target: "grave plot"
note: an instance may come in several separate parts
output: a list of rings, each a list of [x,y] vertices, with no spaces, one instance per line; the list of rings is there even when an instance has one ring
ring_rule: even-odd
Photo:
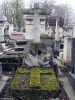
[[[45,68],[39,67],[23,67],[25,66],[22,67],[17,69],[16,73],[12,82],[11,87],[10,87],[13,94],[17,97],[21,99],[22,97],[22,100],[27,99],[25,100],[29,100],[29,98],[32,98],[34,100],[33,98],[35,98],[35,100],[41,100],[47,98],[45,99],[49,99],[53,97],[57,98],[59,95],[59,90],[60,90],[58,82],[54,72],[53,68],[49,67],[43,67]]]

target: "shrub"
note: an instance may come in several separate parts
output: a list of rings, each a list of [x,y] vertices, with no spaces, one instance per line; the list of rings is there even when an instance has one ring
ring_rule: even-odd
[[[40,36],[40,38],[48,38],[49,37],[47,33],[42,33]]]

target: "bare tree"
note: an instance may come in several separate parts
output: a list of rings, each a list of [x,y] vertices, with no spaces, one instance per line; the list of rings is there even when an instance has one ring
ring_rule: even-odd
[[[10,2],[6,1],[4,2],[3,3],[1,7],[2,12],[7,18],[8,22],[11,22],[11,19],[12,15],[11,15],[13,11],[12,10],[11,5],[10,7]]]
[[[65,4],[66,5],[62,4],[57,5],[56,6],[55,1],[51,0],[47,1],[47,0],[43,2],[41,8],[42,6],[43,11],[47,14],[52,15],[56,15],[54,16],[64,18],[64,25],[65,27],[72,26],[73,22],[72,19],[73,15],[73,11],[71,7],[69,5]]]
[[[30,8],[33,8],[36,3],[38,4],[42,11],[43,12],[50,15],[52,12],[54,8],[55,1],[51,0],[47,1],[49,0],[43,0],[43,2],[41,1],[36,2],[38,1],[32,1],[30,4]]]
[[[55,1],[53,0],[48,0],[50,1],[44,0],[46,1],[42,2],[41,7],[43,11],[47,14],[51,15],[53,11],[55,5]]]
[[[2,6],[1,6],[3,13],[7,18],[8,22],[12,23],[12,19],[13,17],[13,22],[16,27],[18,27],[19,32],[20,31],[24,21],[23,20],[23,16],[22,12],[24,8],[23,1],[24,0],[12,0],[14,1],[10,0],[12,1],[7,1],[3,2]]]
[[[72,18],[73,12],[71,8],[70,6],[69,8],[69,6],[65,4],[66,5],[63,4],[61,5],[56,5],[55,8],[55,14],[57,17],[61,17],[64,18],[64,26],[67,27],[72,25]]]
[[[48,0],[50,1],[46,0],[42,2],[41,1],[39,2],[38,3],[40,7],[45,14],[47,15],[48,13],[49,16],[54,15],[54,16],[64,18],[64,27],[72,26],[73,22],[72,19],[73,15],[73,11],[71,7],[70,6],[66,4],[62,4],[56,5],[56,2],[53,0]],[[30,8],[33,8],[33,5],[36,3],[38,2],[36,2],[35,1],[31,3]],[[47,16],[46,15],[46,17],[47,17]]]

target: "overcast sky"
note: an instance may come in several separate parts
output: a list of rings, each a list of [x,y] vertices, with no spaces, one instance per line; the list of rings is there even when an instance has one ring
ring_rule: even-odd
[[[54,0],[58,3],[56,4],[68,4],[75,10],[75,0]],[[26,7],[28,7],[29,3],[32,1],[45,1],[43,0],[24,0]],[[6,0],[0,0],[0,4],[4,1]],[[74,11],[74,12],[75,12],[75,11]]]
[[[75,11],[75,0],[55,0],[57,4],[69,4]],[[26,2],[26,6],[32,1],[34,1],[32,0],[23,0]],[[33,0],[35,1],[43,1],[45,0]],[[47,0],[47,1],[48,1],[49,0]]]

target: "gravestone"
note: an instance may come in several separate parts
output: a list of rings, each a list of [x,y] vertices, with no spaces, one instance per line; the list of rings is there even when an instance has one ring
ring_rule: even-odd
[[[72,41],[72,37],[67,37],[69,36],[65,37],[64,38],[64,44],[63,55],[64,53],[63,59],[68,62],[72,61],[71,60],[71,53]]]
[[[71,70],[73,74],[75,71],[75,38],[72,38],[72,42],[71,55]]]

